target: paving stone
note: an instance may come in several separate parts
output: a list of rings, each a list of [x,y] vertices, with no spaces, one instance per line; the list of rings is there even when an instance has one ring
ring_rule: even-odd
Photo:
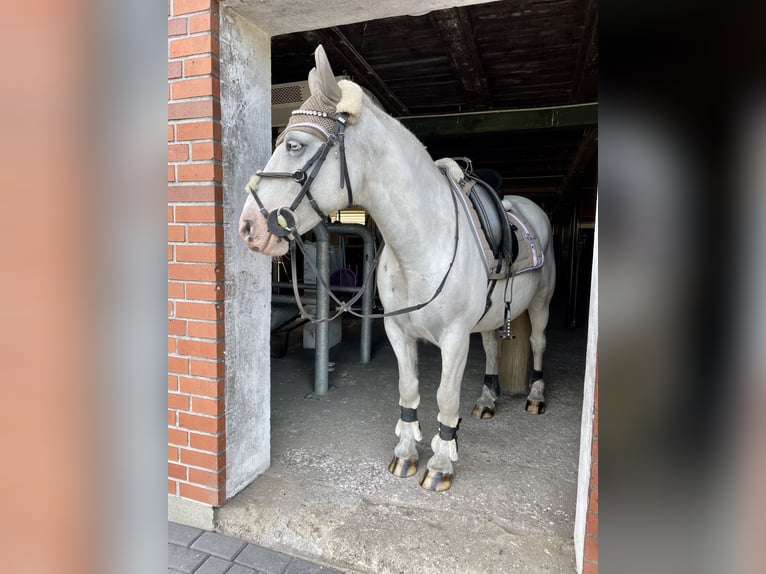
[[[227,572],[232,565],[232,562],[218,558],[214,556],[210,556],[193,574],[223,574]]]
[[[168,567],[172,569],[178,570],[186,574],[190,574],[208,557],[205,553],[174,544],[168,544]]]
[[[168,522],[168,542],[182,546],[188,546],[204,532],[203,530],[196,528],[172,522]]]
[[[191,548],[231,561],[246,544],[245,542],[213,532],[205,532],[191,544]]]
[[[249,544],[236,556],[234,561],[266,574],[282,574],[285,568],[290,561],[291,557],[282,553]]]
[[[240,564],[235,564],[232,568],[225,573],[228,574],[259,574],[258,572],[250,568],[248,568]]]
[[[334,569],[309,562],[297,558],[293,558],[288,565],[283,574],[343,574],[339,571]]]

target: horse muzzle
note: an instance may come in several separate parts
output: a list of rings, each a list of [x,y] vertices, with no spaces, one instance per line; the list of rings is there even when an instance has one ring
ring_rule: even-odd
[[[285,254],[288,250],[288,241],[284,238],[287,234],[276,234],[271,232],[267,221],[258,214],[254,219],[244,218],[240,219],[239,232],[240,236],[250,250],[262,253],[268,256],[280,256]]]

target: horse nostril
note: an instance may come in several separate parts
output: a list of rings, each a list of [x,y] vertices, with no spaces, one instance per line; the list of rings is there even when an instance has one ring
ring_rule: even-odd
[[[253,228],[254,222],[251,220],[243,220],[240,225],[240,230],[239,228],[240,235],[247,243],[252,239],[251,235],[251,231]]]

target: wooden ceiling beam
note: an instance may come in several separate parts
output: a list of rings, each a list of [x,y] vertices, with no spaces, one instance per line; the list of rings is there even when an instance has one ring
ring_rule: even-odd
[[[449,55],[451,65],[457,78],[459,78],[471,104],[475,107],[486,109],[493,107],[493,101],[487,84],[482,62],[475,41],[469,12],[463,7],[431,12],[429,18],[434,28],[442,39]]]
[[[432,116],[414,116],[397,118],[418,137],[461,136],[472,134],[555,128],[596,126],[598,122],[598,103],[527,109],[492,111]]]

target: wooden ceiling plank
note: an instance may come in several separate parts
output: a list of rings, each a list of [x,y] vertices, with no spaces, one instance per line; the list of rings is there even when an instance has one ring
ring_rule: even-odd
[[[429,17],[435,29],[444,42],[450,57],[450,62],[456,75],[460,80],[467,94],[474,105],[484,109],[493,107],[493,101],[487,84],[482,62],[474,38],[469,12],[462,7],[432,12]]]

